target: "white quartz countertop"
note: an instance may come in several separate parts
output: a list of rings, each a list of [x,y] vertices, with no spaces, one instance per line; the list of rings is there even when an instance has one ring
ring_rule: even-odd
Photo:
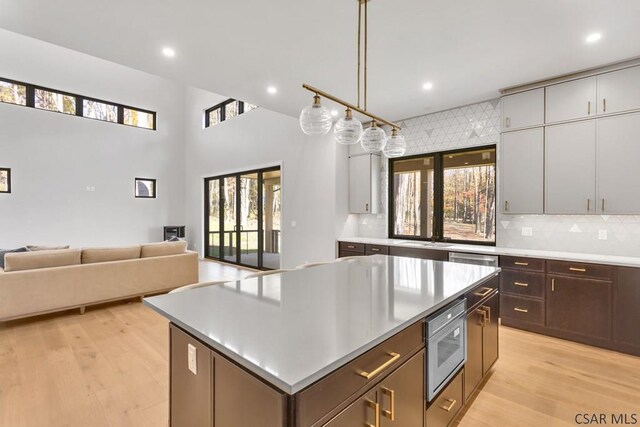
[[[635,267],[640,267],[640,257],[617,256],[611,255],[565,252],[490,246],[464,244],[436,243],[421,241],[414,241],[398,239],[382,238],[352,237],[339,238],[338,242],[348,242],[381,245],[410,248],[418,248],[440,250],[452,252],[460,252],[489,255],[494,255],[517,256],[579,262],[602,264]]]
[[[498,274],[499,268],[407,258],[377,255],[347,262],[337,262],[311,268],[195,289],[179,293],[145,298],[144,303],[211,347],[227,356],[255,374],[287,393],[294,394],[462,295],[469,290]]]

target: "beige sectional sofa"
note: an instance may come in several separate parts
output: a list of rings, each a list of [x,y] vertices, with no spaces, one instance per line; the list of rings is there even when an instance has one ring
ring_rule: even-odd
[[[125,247],[47,250],[33,252],[9,253],[5,255],[5,268],[0,270],[0,321],[4,321],[75,308],[80,308],[83,313],[86,306],[164,292],[181,286],[198,282],[198,253],[186,250],[186,242],[163,242]]]

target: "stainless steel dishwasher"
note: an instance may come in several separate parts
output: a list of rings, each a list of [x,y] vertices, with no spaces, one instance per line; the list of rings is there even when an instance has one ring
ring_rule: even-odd
[[[465,253],[453,252],[449,252],[449,256],[448,258],[449,262],[464,263],[478,265],[497,267],[499,266],[499,257],[490,255],[484,255]]]

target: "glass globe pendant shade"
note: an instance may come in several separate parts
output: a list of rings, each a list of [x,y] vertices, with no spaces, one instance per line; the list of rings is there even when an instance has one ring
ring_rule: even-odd
[[[397,128],[393,128],[391,137],[388,138],[387,143],[383,150],[383,154],[388,158],[393,158],[402,156],[406,151],[406,144],[404,136],[398,134]]]
[[[325,135],[330,131],[332,124],[332,117],[330,111],[325,107],[321,105],[319,96],[315,94],[313,104],[303,109],[300,116],[300,125],[304,133],[308,135]]]
[[[375,153],[379,152],[384,149],[387,142],[387,137],[386,133],[382,129],[378,127],[376,122],[374,120],[369,128],[365,130],[360,141],[362,147],[366,152],[371,153]]]
[[[348,145],[359,143],[363,133],[363,127],[360,121],[354,118],[353,117],[351,109],[347,109],[344,118],[339,119],[334,126],[334,137],[338,143]]]

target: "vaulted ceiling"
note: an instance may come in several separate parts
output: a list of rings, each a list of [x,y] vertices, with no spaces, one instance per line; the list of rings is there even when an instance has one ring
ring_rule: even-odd
[[[311,102],[310,94],[300,88],[306,82],[351,101],[355,101],[357,1],[353,0],[180,0],[0,0],[0,27],[231,97],[235,97],[296,117],[302,107]],[[394,121],[498,96],[501,88],[633,57],[640,55],[640,0],[374,0],[369,3],[369,109]],[[604,37],[596,44],[585,44],[585,36],[594,31],[601,31]],[[166,45],[174,48],[177,55],[169,60],[160,52]],[[428,81],[435,85],[431,91],[422,90],[422,85]],[[277,87],[278,93],[272,96],[265,90],[269,86]]]

